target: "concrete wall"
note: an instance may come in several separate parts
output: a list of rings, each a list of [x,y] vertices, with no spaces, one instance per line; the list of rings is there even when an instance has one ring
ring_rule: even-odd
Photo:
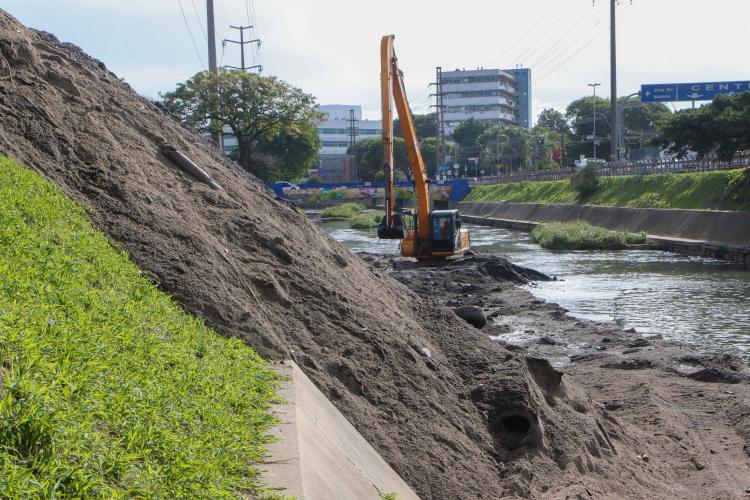
[[[623,230],[633,232],[645,232],[650,235],[709,242],[716,245],[750,248],[750,212],[668,209],[650,209],[581,205],[556,205],[489,202],[465,202],[458,204],[458,208],[467,215],[524,221],[538,222],[561,221],[565,222],[583,220],[593,225],[615,230]]]

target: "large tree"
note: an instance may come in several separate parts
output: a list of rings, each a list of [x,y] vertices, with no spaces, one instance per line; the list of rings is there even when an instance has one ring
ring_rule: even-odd
[[[219,70],[215,72],[200,72],[185,82],[179,84],[174,91],[162,95],[164,106],[175,115],[186,125],[202,133],[221,133],[224,126],[228,126],[238,141],[238,162],[246,169],[265,181],[270,181],[285,177],[291,178],[314,163],[318,147],[311,148],[311,131],[323,117],[315,108],[315,100],[313,96],[279,79],[242,71]],[[274,162],[253,160],[269,156],[279,158]],[[269,172],[268,166],[272,162],[278,167]]]
[[[414,114],[412,117],[417,136],[420,141],[428,137],[437,137],[437,113],[429,113],[427,114]],[[402,136],[399,119],[394,119],[394,135],[398,136]]]
[[[481,150],[478,140],[482,133],[492,125],[492,122],[476,120],[473,117],[461,122],[453,131],[452,137],[457,146],[456,161],[461,164],[465,163],[468,158],[479,157]]]
[[[367,181],[382,180],[382,175],[384,164],[382,138],[370,138],[357,142],[349,148],[349,153],[353,155],[357,164],[358,178],[363,181]],[[401,172],[405,175],[409,168],[409,162],[404,141],[402,137],[394,137],[394,166],[396,171]]]
[[[566,117],[570,122],[572,129],[572,141],[567,149],[570,155],[576,157],[582,154],[588,157],[592,157],[593,142],[589,137],[593,135],[594,119],[596,117],[597,157],[605,159],[609,158],[611,113],[610,106],[610,100],[599,97],[587,96],[574,101],[567,107]],[[625,98],[625,96],[618,99],[618,105],[622,107],[625,147],[636,148],[648,145],[656,133],[658,125],[671,115],[670,110],[662,103],[642,104],[638,97]]]
[[[536,127],[552,131],[568,133],[570,128],[564,114],[552,108],[545,108],[540,114],[537,120]]]
[[[663,146],[679,156],[684,156],[688,150],[695,151],[702,156],[715,151],[720,159],[731,159],[737,151],[750,150],[750,91],[739,94],[717,96],[711,104],[695,109],[682,110],[673,115],[661,128],[658,140]]]
[[[514,126],[491,124],[477,140],[482,148],[480,156],[480,162],[486,172],[493,172],[495,164],[504,164],[508,170],[536,170],[555,166],[551,159],[553,147],[556,143],[554,133],[539,127],[532,129]]]

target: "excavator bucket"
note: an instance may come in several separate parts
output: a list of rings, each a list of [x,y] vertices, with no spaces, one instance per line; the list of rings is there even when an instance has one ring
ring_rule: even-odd
[[[378,239],[402,239],[406,238],[408,231],[402,216],[399,214],[394,214],[393,219],[393,223],[389,226],[388,224],[387,215],[382,218],[377,230]]]

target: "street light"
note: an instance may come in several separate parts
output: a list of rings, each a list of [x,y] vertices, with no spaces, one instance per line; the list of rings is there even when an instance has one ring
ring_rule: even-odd
[[[590,83],[587,85],[593,88],[593,98],[594,96],[593,105],[593,156],[595,160],[597,158],[596,147],[597,147],[596,140],[596,99],[595,101],[596,95],[596,87],[601,85],[601,83]]]

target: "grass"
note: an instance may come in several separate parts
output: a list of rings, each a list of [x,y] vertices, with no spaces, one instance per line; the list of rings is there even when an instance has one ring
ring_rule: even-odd
[[[646,235],[612,231],[603,228],[592,226],[586,222],[579,221],[571,223],[556,222],[544,224],[536,227],[531,233],[532,239],[544,248],[556,250],[583,250],[606,249],[622,249],[633,244],[642,244],[647,242]]]
[[[750,211],[750,170],[740,170],[719,171],[677,174],[662,174],[638,176],[606,177],[599,178],[599,186],[593,194],[582,202],[586,204],[651,208],[715,209]],[[527,181],[515,183],[474,187],[464,201],[502,201],[527,203],[578,204],[577,194],[568,181],[550,181],[532,182]]]
[[[321,218],[345,218],[349,219],[363,211],[365,207],[356,203],[345,203],[340,205],[327,207],[320,213]]]
[[[369,229],[376,228],[384,215],[384,212],[375,210],[367,210],[354,215],[349,221],[350,227],[354,229]]]
[[[267,369],[265,362],[241,340],[223,338],[180,308],[140,273],[124,252],[112,246],[101,232],[93,227],[85,212],[39,175],[6,158],[0,157],[0,498],[100,498],[109,497],[170,498],[216,498],[263,494],[254,464],[264,458],[265,430],[272,420],[266,409],[275,399],[276,375]]]

